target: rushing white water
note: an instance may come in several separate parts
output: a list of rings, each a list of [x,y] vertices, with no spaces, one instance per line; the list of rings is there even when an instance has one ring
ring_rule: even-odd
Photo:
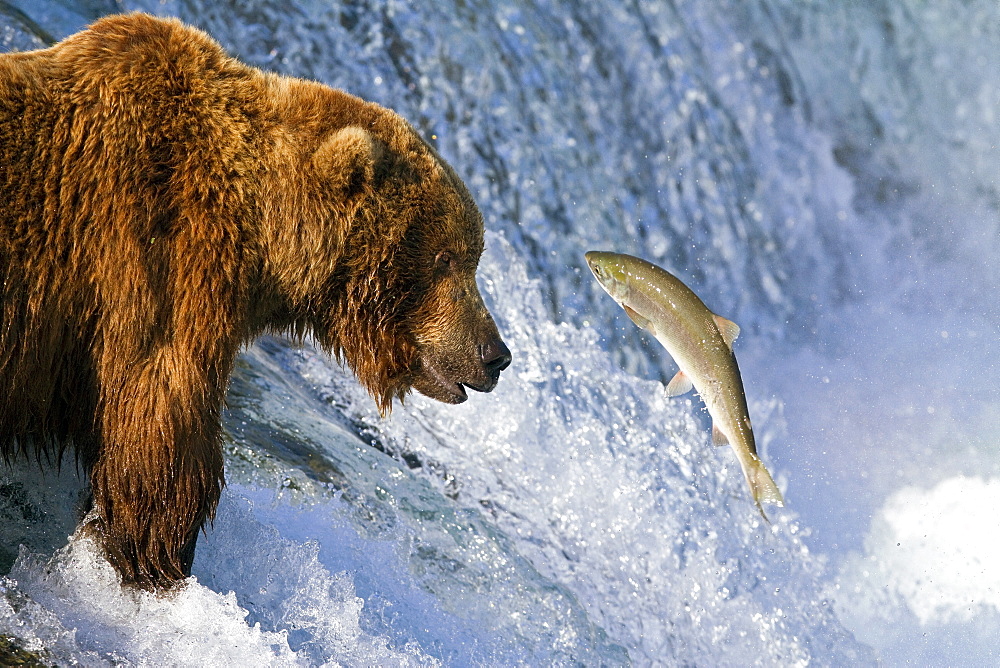
[[[227,488],[214,525],[200,542],[192,582],[175,596],[157,597],[122,591],[108,566],[83,537],[69,540],[78,490],[72,469],[57,474],[23,462],[0,478],[0,557],[14,566],[0,584],[0,634],[60,665],[605,665],[638,664],[750,665],[985,664],[994,660],[1000,630],[997,421],[995,285],[999,274],[996,110],[1000,107],[1000,9],[989,1],[831,3],[778,0],[409,3],[377,0],[58,2],[0,2],[3,48],[29,48],[78,29],[105,12],[131,8],[176,15],[207,30],[237,56],[260,67],[330,83],[397,109],[435,142],[473,189],[490,228],[479,284],[516,359],[495,392],[454,408],[416,396],[383,420],[349,374],[314,349],[266,338],[243,355],[228,397]],[[665,399],[661,383],[673,365],[604,295],[583,267],[582,253],[595,247],[633,253],[669,267],[744,331],[736,345],[760,447],[789,504],[761,523],[730,451],[710,446],[708,424],[697,398]]]

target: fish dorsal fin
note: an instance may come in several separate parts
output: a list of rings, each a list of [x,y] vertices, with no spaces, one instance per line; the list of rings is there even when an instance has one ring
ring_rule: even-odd
[[[719,446],[724,446],[729,445],[728,439],[724,433],[720,430],[717,424],[713,421],[712,430],[712,441],[714,445]]]
[[[682,371],[678,371],[678,372],[667,385],[666,392],[667,396],[670,397],[682,395],[692,390],[693,389],[693,385],[689,377]]]
[[[627,305],[622,304],[623,308],[631,320],[640,328],[649,331],[655,335],[655,332],[649,319],[645,318]]]
[[[713,314],[713,319],[727,347],[732,351],[732,345],[735,340],[739,336],[740,330],[739,326],[727,319],[717,315]]]

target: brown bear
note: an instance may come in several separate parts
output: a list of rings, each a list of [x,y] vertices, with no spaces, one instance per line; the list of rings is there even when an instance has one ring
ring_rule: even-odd
[[[189,575],[198,531],[213,516],[224,480],[220,415],[231,370],[240,348],[265,331],[307,336],[348,364],[385,412],[412,389],[444,402],[463,402],[467,388],[490,392],[511,358],[477,289],[474,275],[484,246],[483,218],[459,177],[406,122],[390,110],[317,83],[265,73],[230,58],[212,38],[177,21],[136,14],[108,17],[48,49],[0,56],[0,451],[8,460],[21,454],[58,462],[69,447],[90,477],[92,527],[125,583],[164,588]]]

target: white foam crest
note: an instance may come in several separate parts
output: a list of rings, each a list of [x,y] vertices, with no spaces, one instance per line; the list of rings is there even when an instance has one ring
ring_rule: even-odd
[[[361,578],[377,579],[379,566],[392,575],[388,589],[406,590],[410,579],[391,542],[364,540],[343,521],[343,504],[331,498],[302,507],[270,490],[236,485],[224,492],[215,525],[201,541],[192,578],[172,592],[160,595],[122,588],[116,574],[88,536],[78,535],[51,556],[31,554],[24,547],[9,577],[3,579],[0,603],[0,630],[13,636],[24,648],[66,663],[133,665],[210,665],[217,666],[363,665],[434,666],[439,661],[421,650],[419,642],[405,629],[434,619],[432,598],[410,584],[408,594],[384,601],[383,609],[364,614],[365,601],[356,594],[352,577],[342,570],[333,572],[320,560],[321,545],[309,536],[318,534],[328,547],[324,560],[365,571]],[[448,637],[457,651],[463,642],[472,655],[477,639],[466,631]],[[396,614],[413,618],[402,622],[391,620],[393,602],[403,602]],[[286,539],[276,526],[306,537],[302,540]],[[447,613],[437,613],[442,629],[455,629],[446,622]],[[266,521],[257,519],[255,507]]]
[[[295,654],[288,646],[285,633],[266,632],[246,624],[247,611],[239,606],[233,594],[219,594],[191,580],[170,593],[160,595],[122,588],[117,575],[89,537],[79,534],[51,557],[30,554],[23,550],[9,576],[19,591],[57,618],[61,628],[74,630],[76,645],[86,652],[96,653],[108,662],[135,665],[206,665],[229,666],[260,665],[284,666],[299,665]]]
[[[372,568],[373,563],[359,563],[358,552],[372,558],[379,550],[378,541],[366,542],[344,522],[344,505],[335,499],[320,499],[304,506],[276,495],[273,490],[235,485],[224,495],[215,525],[200,545],[194,571],[212,589],[235,592],[241,604],[249,608],[253,622],[269,629],[282,629],[302,660],[313,666],[332,661],[345,666],[381,665],[432,666],[439,662],[421,651],[414,638],[390,639],[362,628],[366,603],[355,591],[354,577],[342,569],[351,567]],[[321,559],[321,544],[314,538],[318,534],[329,549]],[[323,562],[334,562],[336,570],[332,570]],[[394,572],[395,577],[405,579],[405,573]],[[285,536],[288,532],[298,536],[296,540]],[[354,551],[354,558],[343,558]]]
[[[991,608],[1000,613],[1000,535],[982,528],[995,524],[995,510],[1000,504],[1000,480],[958,476],[944,480],[929,490],[906,486],[891,496],[873,521],[863,555],[856,554],[846,561],[841,571],[841,587],[852,587],[855,594],[862,596],[868,591],[886,589],[893,594],[924,624],[969,620]]]
[[[995,630],[1000,620],[1000,536],[996,531],[996,508],[1000,506],[1000,478],[956,476],[943,480],[931,488],[903,487],[889,498],[874,519],[862,553],[854,553],[843,562],[836,583],[830,590],[841,618],[858,637],[878,649],[884,659],[890,663],[931,658],[956,665],[982,665],[993,657],[992,643],[979,644],[977,638],[995,638]]]

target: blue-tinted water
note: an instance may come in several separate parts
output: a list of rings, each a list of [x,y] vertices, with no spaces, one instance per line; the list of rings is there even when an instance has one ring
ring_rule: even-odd
[[[395,108],[435,142],[477,196],[490,230],[479,284],[516,359],[495,392],[454,408],[416,397],[384,420],[350,376],[318,352],[269,338],[245,353],[233,382],[226,419],[229,482],[213,529],[199,544],[194,583],[173,599],[125,594],[85,540],[63,541],[73,522],[41,515],[74,505],[64,482],[31,469],[7,478],[5,549],[27,544],[2,586],[0,630],[66,664],[347,665],[683,664],[744,665],[982,664],[991,658],[1000,621],[1000,550],[992,511],[999,502],[995,366],[998,202],[996,109],[1000,108],[1000,11],[990,2],[805,3],[791,0],[688,2],[224,2],[18,2],[19,15],[0,3],[5,48],[30,48],[37,38],[62,37],[103,13],[130,8],[175,15],[212,33],[230,52],[261,68],[320,80]],[[764,526],[748,497],[730,450],[713,447],[698,398],[665,399],[661,383],[674,372],[667,354],[630,323],[584,269],[582,252],[596,248],[639,254],[680,274],[712,308],[744,328],[736,345],[761,450],[789,504]]]

